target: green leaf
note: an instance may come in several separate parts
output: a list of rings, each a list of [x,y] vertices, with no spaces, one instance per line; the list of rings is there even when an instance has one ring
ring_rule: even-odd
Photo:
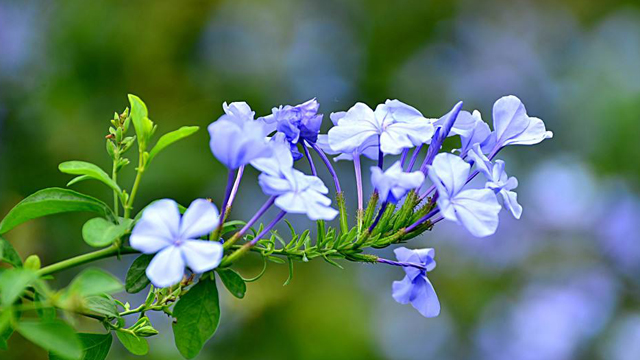
[[[291,281],[293,278],[293,261],[289,257],[287,258],[288,264],[289,274],[287,279],[283,285],[284,286],[288,285]]]
[[[224,235],[241,227],[245,225],[247,223],[246,222],[239,220],[232,220],[234,221],[229,221],[224,223],[223,228],[221,235]]]
[[[7,341],[12,335],[14,330],[11,326],[11,321],[13,317],[13,313],[7,310],[0,312],[0,350],[8,350]]]
[[[94,164],[82,161],[68,161],[60,164],[59,166],[59,170],[64,173],[75,175],[87,176],[102,182],[114,190],[119,194],[123,193],[118,185],[106,172],[96,165]]]
[[[235,271],[231,269],[218,269],[217,271],[224,285],[231,294],[237,298],[241,299],[245,296],[246,290],[246,284],[242,277]]]
[[[153,158],[165,148],[170,145],[176,142],[193,134],[199,130],[199,126],[184,126],[176,130],[168,133],[161,136],[157,143],[155,145],[150,152],[148,162],[151,162]]]
[[[0,234],[4,234],[15,227],[29,220],[53,214],[69,212],[94,212],[106,217],[114,218],[112,210],[103,202],[94,198],[71,190],[59,188],[48,188],[37,192],[29,196],[16,205],[5,217],[0,224]]]
[[[14,267],[22,267],[22,261],[20,257],[16,251],[10,243],[6,240],[0,236],[0,261],[11,265]]]
[[[87,175],[81,175],[74,178],[67,183],[66,186],[69,187],[77,183],[87,180],[92,179],[92,177]]]
[[[116,335],[125,348],[130,352],[135,355],[142,356],[147,354],[149,350],[149,346],[147,340],[143,338],[139,337],[127,332],[117,331]]]
[[[82,228],[82,234],[83,238],[87,244],[93,247],[104,247],[110,245],[125,234],[128,230],[128,224],[115,224],[103,218],[94,218],[87,221]]]
[[[91,311],[110,318],[116,318],[120,316],[117,310],[117,306],[114,300],[110,296],[106,295],[93,295],[85,298],[83,304],[87,309]]]
[[[82,348],[84,355],[82,356],[82,360],[102,360],[106,359],[111,347],[113,339],[111,333],[102,334],[86,333],[79,333],[78,336],[82,344]],[[54,353],[49,353],[49,360],[67,360],[64,358],[59,356]]]
[[[22,294],[29,284],[30,284],[38,278],[36,273],[32,270],[20,268],[15,268],[4,271],[0,275],[0,302],[3,307],[11,306]]]
[[[201,350],[207,340],[213,336],[218,326],[220,317],[220,311],[217,287],[214,279],[208,277],[201,278],[199,282],[190,289],[178,302],[174,308],[173,315],[176,320],[172,325],[176,344],[179,351],[185,358],[190,359],[195,357]]]
[[[125,284],[125,290],[130,293],[137,293],[141,291],[149,285],[150,281],[147,277],[145,272],[154,255],[143,254],[134,260],[126,275]]]
[[[38,314],[39,317],[43,320],[54,320],[56,317],[57,313],[55,307],[51,306],[46,306],[44,307],[38,307],[36,310]],[[41,304],[45,302],[45,298],[44,297],[40,292],[36,291],[34,294],[34,301]]]
[[[93,268],[90,268],[83,271],[75,277],[69,286],[68,293],[74,293],[84,297],[103,294],[109,294],[121,291],[122,289],[122,285],[118,279],[112,275],[102,270]]]
[[[18,325],[17,330],[23,337],[46,350],[53,352],[58,356],[67,359],[81,359],[83,355],[82,344],[73,328],[61,320],[43,321],[23,320]]]
[[[147,107],[144,102],[136,95],[129,94],[128,96],[131,106],[131,117],[138,140],[140,149],[145,150],[147,142],[153,134],[154,130],[154,123],[149,119]]]

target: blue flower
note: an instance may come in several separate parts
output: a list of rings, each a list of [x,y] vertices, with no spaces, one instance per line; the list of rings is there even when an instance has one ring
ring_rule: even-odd
[[[496,153],[501,148],[508,145],[533,145],[539,143],[544,140],[553,137],[553,133],[546,130],[544,123],[541,119],[528,116],[523,103],[516,97],[512,95],[503,97],[497,100],[493,107],[493,121],[494,129],[483,148],[487,147],[492,149],[492,153]]]
[[[209,125],[208,129],[211,138],[210,143],[212,154],[229,169],[236,169],[241,166],[247,164],[251,161],[258,158],[270,155],[270,149],[266,137],[268,129],[262,122],[254,121],[254,113],[246,103],[242,102],[235,102],[228,105],[223,103],[224,114],[216,121]]]
[[[458,116],[461,111],[463,104],[460,100],[449,112],[434,122],[435,130],[433,137],[429,142],[429,147],[421,168],[421,171],[426,172],[427,167],[432,163],[435,157],[440,150],[443,142],[451,133],[457,122]]]
[[[501,208],[493,191],[489,189],[463,189],[467,181],[471,166],[459,157],[448,153],[441,153],[436,156],[432,165],[428,167],[428,175],[435,185],[439,196],[437,202],[439,208],[444,218],[462,224],[473,236],[484,237],[495,233],[498,225],[498,214]]]
[[[472,114],[466,111],[461,111],[456,122],[457,128],[452,129],[452,133],[460,135],[461,143],[461,149],[459,149],[460,156],[464,158],[466,154],[470,151],[473,145],[477,144],[481,144],[490,136],[491,132],[488,124],[483,121],[479,111],[475,110]],[[491,149],[482,148],[484,152],[488,153]]]
[[[311,220],[332,220],[337,216],[338,211],[330,207],[331,201],[326,195],[329,191],[320,178],[306,175],[300,171],[293,168],[293,159],[289,148],[283,140],[276,137],[272,143],[273,157],[257,159],[251,163],[254,167],[263,172],[259,176],[259,183],[264,193],[272,196],[276,196],[275,205],[286,212],[306,214]]]
[[[319,108],[319,104],[315,98],[295,106],[287,105],[272,109],[272,114],[259,119],[270,125],[271,128],[285,134],[287,140],[292,144],[296,144],[302,139],[315,143],[322,123],[323,115],[317,113]]]
[[[208,234],[218,226],[219,214],[215,206],[207,200],[199,199],[194,200],[181,218],[176,201],[164,199],[153,203],[144,210],[142,216],[135,226],[130,237],[130,243],[133,248],[145,254],[157,254],[152,260],[146,270],[146,275],[156,287],[161,288],[173,285],[182,280],[185,266],[189,267],[194,273],[201,273],[214,269],[219,265],[223,255],[223,246],[217,242],[198,240],[201,236]]]
[[[434,317],[439,315],[440,311],[440,304],[433,286],[427,277],[427,272],[433,270],[436,265],[434,259],[435,251],[431,248],[426,249],[412,250],[402,247],[394,250],[396,257],[405,270],[406,275],[402,281],[394,281],[392,287],[392,296],[398,303],[405,304],[409,303],[425,317]]]
[[[425,175],[419,171],[409,173],[403,171],[400,161],[397,161],[384,172],[377,166],[371,167],[371,179],[373,187],[378,191],[380,200],[384,202],[396,203],[406,195],[409,191],[420,187],[424,181]]]
[[[474,161],[477,169],[486,176],[487,180],[486,187],[501,195],[503,199],[503,204],[504,208],[511,212],[516,219],[520,219],[522,212],[522,207],[517,201],[517,194],[511,190],[515,189],[518,185],[518,180],[514,177],[509,177],[505,171],[505,163],[501,160],[496,160],[494,165],[482,152],[479,144],[475,144],[473,148],[469,153],[470,159]]]
[[[328,131],[328,143],[335,152],[350,154],[369,142],[379,139],[382,154],[399,154],[406,148],[410,148],[424,143],[430,140],[434,132],[434,128],[431,122],[422,116],[419,111],[397,100],[388,100],[383,104],[377,105],[375,112],[365,104],[357,103],[347,111],[344,117],[338,120],[338,124]]]
[[[372,160],[377,160],[379,155],[379,142],[377,137],[371,137],[366,141],[350,153],[342,153],[331,148],[329,141],[328,135],[324,134],[318,135],[317,144],[324,152],[330,155],[339,155],[333,159],[335,161],[346,160],[351,161],[358,156],[363,155]],[[346,114],[345,112],[330,113],[330,118],[334,126],[338,125],[339,120],[343,118]]]

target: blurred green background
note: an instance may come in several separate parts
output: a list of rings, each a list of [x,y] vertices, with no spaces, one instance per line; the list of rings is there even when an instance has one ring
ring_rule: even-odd
[[[264,278],[248,287],[247,297],[240,301],[224,294],[221,325],[198,359],[640,359],[640,90],[640,4],[636,1],[418,1],[348,0],[303,1],[285,0],[189,1],[0,1],[0,211],[3,215],[22,198],[44,187],[64,186],[70,177],[57,172],[57,165],[64,160],[87,160],[110,169],[104,138],[114,112],[126,108],[128,92],[141,96],[162,134],[183,125],[200,125],[198,134],[164,152],[146,174],[136,203],[138,209],[154,199],[172,198],[186,205],[196,197],[210,197],[220,204],[227,171],[210,155],[206,126],[221,115],[223,101],[246,100],[259,115],[269,114],[273,106],[298,103],[317,96],[324,114],[347,109],[358,100],[373,105],[395,97],[418,108],[428,117],[440,117],[458,100],[465,100],[465,110],[479,109],[489,123],[493,101],[511,93],[522,99],[530,115],[542,118],[555,137],[535,147],[511,147],[499,154],[507,161],[508,172],[520,179],[519,199],[525,210],[520,222],[504,216],[496,236],[477,240],[447,222],[409,244],[413,247],[436,247],[438,268],[429,274],[444,308],[438,319],[424,319],[410,307],[395,303],[390,295],[391,281],[403,278],[401,269],[346,263],[343,271],[319,261],[297,265],[293,281],[285,287],[287,266],[271,264]],[[36,252],[46,264],[91,250],[82,241],[80,229],[89,216],[60,215],[24,224],[6,235],[23,257]],[[245,176],[232,218],[247,219],[264,200],[251,169]],[[161,334],[151,340],[150,359],[179,359],[166,316],[151,318]],[[45,359],[45,353],[14,334],[8,352],[0,352],[2,359]],[[123,279],[132,257],[98,263]],[[76,189],[110,201],[109,190],[88,182],[75,185]],[[353,195],[351,164],[337,165],[348,192]],[[247,278],[262,268],[258,259],[247,259],[239,269]],[[115,340],[109,359],[133,358]],[[74,271],[61,274],[56,283],[64,287]],[[78,328],[100,330],[90,322],[78,321]],[[296,217],[293,221],[301,228],[309,223]],[[139,297],[122,295],[133,302],[143,301]],[[389,249],[377,253],[391,257]]]

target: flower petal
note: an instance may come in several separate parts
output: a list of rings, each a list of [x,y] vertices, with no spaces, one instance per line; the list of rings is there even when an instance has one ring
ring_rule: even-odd
[[[483,237],[491,235],[496,231],[499,219],[498,214],[501,208],[493,191],[489,189],[472,189],[465,190],[456,195],[451,201],[458,220],[472,235],[479,237]]]
[[[180,215],[176,201],[168,199],[162,199],[151,204],[144,209],[142,216],[134,228],[130,238],[130,243],[133,248],[147,254],[154,253],[167,246],[172,244],[179,234],[180,219]]]
[[[176,284],[182,280],[184,273],[184,266],[185,266],[180,249],[175,246],[170,246],[159,252],[152,260],[146,270],[146,274],[153,285],[159,288],[164,288]]]
[[[407,275],[400,281],[394,281],[392,285],[392,296],[394,300],[401,304],[406,304],[410,303],[413,286],[411,279]]]
[[[437,295],[433,286],[425,275],[424,277],[417,279],[414,283],[411,296],[411,304],[422,316],[429,318],[438,316],[441,309]]]
[[[185,261],[187,266],[195,273],[202,273],[216,268],[220,263],[222,259],[224,251],[222,246],[219,242],[198,240],[185,240],[180,247],[184,261]]]
[[[516,219],[520,219],[523,210],[521,205],[517,201],[517,193],[504,189],[500,193],[503,198],[503,205],[507,210],[511,212]]]
[[[218,211],[215,205],[204,199],[195,199],[190,205],[184,214],[181,221],[180,228],[180,239],[186,239],[197,238],[205,235],[213,231],[218,225],[220,220]]]
[[[459,157],[455,155],[447,153],[439,153],[435,158],[429,170],[429,176],[435,184],[441,183],[451,197],[460,192],[466,183],[470,168],[469,164]]]

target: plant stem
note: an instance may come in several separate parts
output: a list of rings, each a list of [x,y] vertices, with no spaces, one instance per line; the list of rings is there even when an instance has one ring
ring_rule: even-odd
[[[362,179],[362,175],[360,159],[360,155],[356,155],[358,156],[354,156],[353,160],[356,180],[357,195],[358,203],[358,210],[361,211],[363,210],[363,198]]]
[[[412,231],[421,224],[428,220],[439,212],[441,210],[437,207],[431,210],[431,211],[411,225],[407,227],[405,231],[406,233],[410,233]]]
[[[211,233],[209,239],[212,241],[217,241],[219,237],[226,218],[227,212],[226,208],[230,198],[235,181],[235,170],[230,169],[228,173],[228,177],[224,196],[222,205],[220,209],[219,220],[218,225]]]
[[[144,152],[141,151],[139,154],[139,158],[137,172],[131,192],[127,203],[124,210],[124,216],[125,220],[130,218],[131,209],[133,208],[133,203],[139,187],[142,176],[145,170],[144,157]]]
[[[349,228],[347,214],[346,204],[345,200],[344,195],[342,192],[338,192],[336,198],[337,203],[339,212],[341,233],[345,234],[349,232]]]
[[[331,162],[321,149],[314,143],[309,143],[310,146],[316,151],[323,161],[328,169],[328,170],[333,178],[335,184],[336,192],[338,193],[342,193],[338,177],[331,163]]]
[[[313,176],[317,176],[317,171],[312,158],[311,157],[308,149],[306,145],[307,145],[306,141],[303,140],[302,146],[306,157],[307,157],[308,161],[309,162],[311,171]]]
[[[229,198],[225,211],[227,216],[230,211],[238,190],[244,171],[245,167],[244,165],[239,168]]]
[[[419,155],[420,151],[423,146],[423,144],[422,144],[416,148],[415,149],[412,155],[411,159],[407,168],[405,171],[410,172],[412,171],[413,167],[416,162]]]
[[[113,191],[114,199],[114,212],[116,216],[116,219],[119,215],[119,202],[120,200],[118,192],[115,190]],[[117,182],[117,165],[119,156],[113,161],[112,174],[112,179],[116,184]]]
[[[388,202],[385,201],[381,206],[381,207],[376,217],[371,225],[368,230],[369,233],[371,233],[374,229],[387,208]]]
[[[81,255],[58,262],[40,269],[37,273],[41,276],[49,275],[55,273],[74,267],[91,262],[101,259],[123,254],[129,254],[138,253],[138,251],[129,247],[120,247],[112,246],[107,248]]]
[[[266,234],[273,229],[274,226],[281,220],[282,220],[287,213],[285,211],[281,211],[258,235],[250,242],[243,245],[237,250],[232,253],[223,259],[219,266],[222,267],[229,265],[242,256],[247,252]]]
[[[275,196],[271,196],[263,205],[245,225],[243,228],[236,233],[223,244],[223,248],[227,249],[230,247],[242,237],[269,208],[273,205],[275,200]]]

